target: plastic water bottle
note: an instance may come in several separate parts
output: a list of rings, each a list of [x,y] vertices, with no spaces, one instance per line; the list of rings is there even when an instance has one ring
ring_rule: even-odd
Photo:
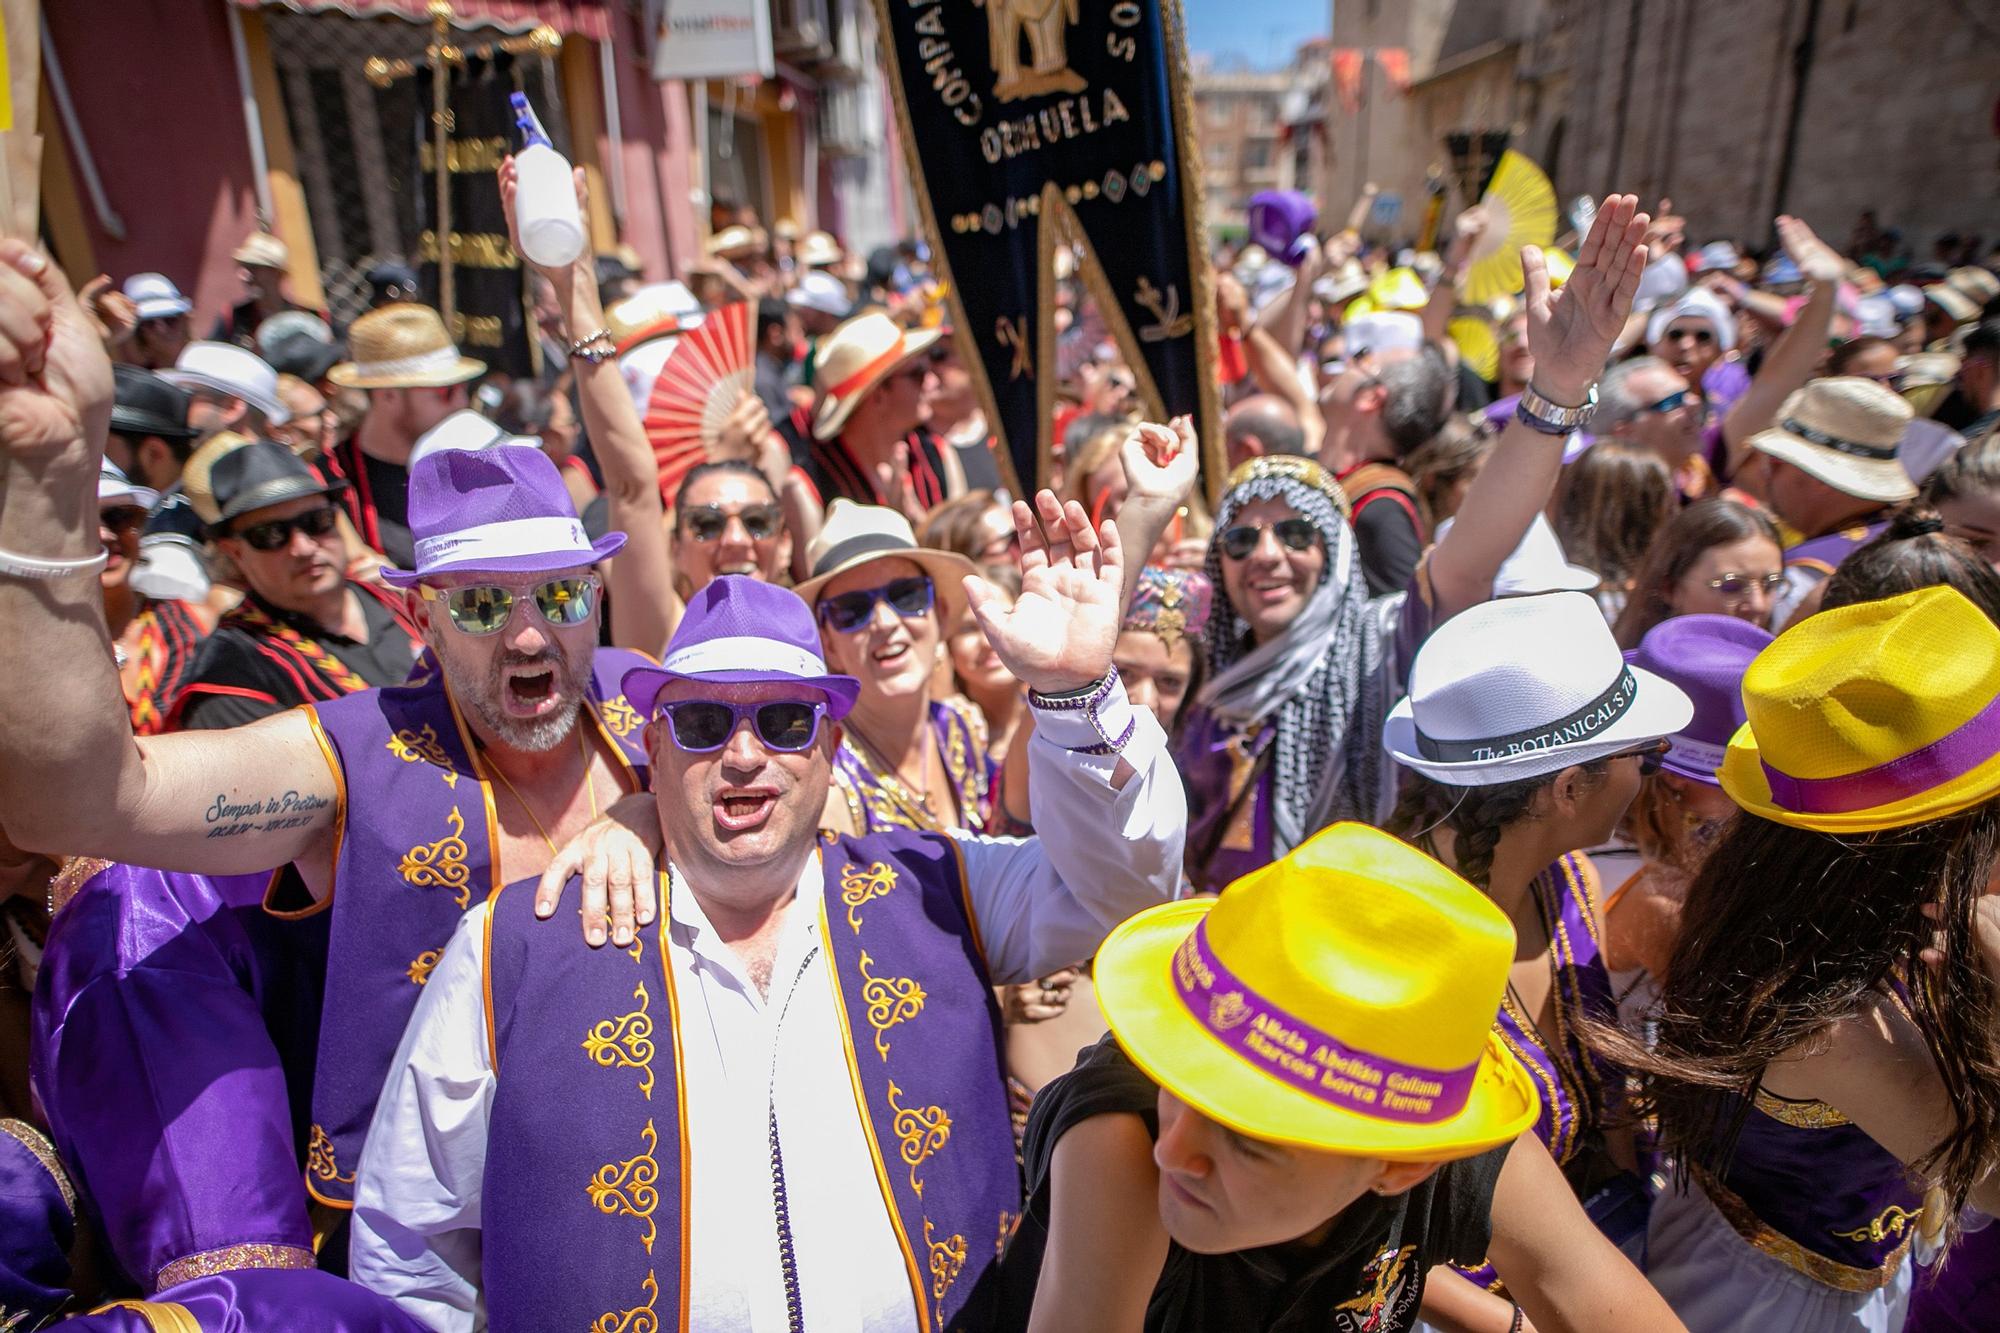
[[[530,262],[555,269],[574,263],[583,252],[586,238],[578,207],[570,162],[554,149],[524,93],[510,93],[510,102],[525,145],[515,156],[519,179],[515,203],[516,220],[523,251]]]

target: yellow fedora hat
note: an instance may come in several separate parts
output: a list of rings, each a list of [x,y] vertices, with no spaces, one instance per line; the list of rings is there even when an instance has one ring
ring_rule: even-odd
[[[1535,1122],[1540,1102],[1529,1075],[1493,1030],[1515,948],[1514,928],[1497,906],[1452,871],[1386,833],[1352,822],[1325,829],[1281,860],[1237,880],[1220,897],[1163,904],[1131,918],[1111,933],[1093,964],[1096,992],[1110,1028],[1125,1051],[1154,1081],[1212,1120],[1255,1138],[1348,1155],[1406,1161],[1450,1160],[1509,1142]]]
[[[815,438],[826,441],[837,436],[856,406],[867,394],[897,369],[929,348],[941,335],[938,329],[906,330],[886,313],[871,311],[851,318],[834,329],[818,346],[815,380],[819,392],[812,423]]]
[[[1932,587],[1894,597],[1820,612],[1782,634],[1750,663],[1742,684],[1747,721],[1730,741],[1719,776],[1723,789],[1744,811],[1779,823],[1831,833],[1868,832],[1910,826],[1963,812],[2000,795],[2000,630],[1964,596],[1948,587]]]
[[[477,378],[486,372],[485,362],[461,355],[437,311],[417,303],[401,302],[384,305],[360,315],[349,328],[347,336],[351,360],[333,366],[326,377],[338,387],[365,388],[447,387]]]

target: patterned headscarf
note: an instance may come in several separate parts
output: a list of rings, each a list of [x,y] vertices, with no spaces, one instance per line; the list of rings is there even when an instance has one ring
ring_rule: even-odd
[[[1259,500],[1279,498],[1318,528],[1326,555],[1321,584],[1293,622],[1277,637],[1252,649],[1246,622],[1230,607],[1227,626],[1218,626],[1208,642],[1211,678],[1199,701],[1211,714],[1246,731],[1275,719],[1272,792],[1274,855],[1282,856],[1327,824],[1346,818],[1375,823],[1386,816],[1392,792],[1379,737],[1394,696],[1392,628],[1401,593],[1370,602],[1349,524],[1345,497],[1326,472],[1310,459],[1279,455],[1250,460],[1233,472],[1216,520],[1206,565],[1209,580],[1223,588],[1221,538],[1244,507]]]
[[[1213,585],[1205,575],[1191,570],[1173,570],[1149,565],[1141,569],[1138,585],[1120,629],[1155,633],[1171,652],[1185,639],[1200,643],[1207,629],[1213,599]]]

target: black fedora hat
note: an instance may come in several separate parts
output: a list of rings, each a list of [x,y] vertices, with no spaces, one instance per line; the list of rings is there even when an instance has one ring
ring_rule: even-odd
[[[216,461],[210,473],[210,485],[219,517],[210,530],[216,535],[226,535],[229,525],[237,518],[252,511],[303,497],[332,494],[345,489],[345,482],[326,483],[288,448],[273,441],[258,439],[231,451]]]
[[[139,436],[154,436],[167,440],[189,440],[201,433],[188,425],[189,394],[153,373],[135,366],[114,364],[115,391],[110,428],[115,433]]]

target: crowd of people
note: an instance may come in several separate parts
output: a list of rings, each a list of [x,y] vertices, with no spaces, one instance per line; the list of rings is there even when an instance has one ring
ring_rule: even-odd
[[[8,926],[0,1112],[0,1327],[139,1330],[1213,1330],[1972,1330],[2000,1325],[2000,277],[1987,261],[1914,265],[1866,218],[1843,253],[1784,216],[1768,253],[1611,194],[1564,250],[1524,249],[1520,292],[1481,306],[1459,292],[1490,219],[1467,207],[1434,254],[1333,235],[1214,255],[1226,476],[1202,478],[1196,423],[1152,420],[1075,263],[1058,249],[1053,471],[1016,478],[983,413],[942,279],[919,242],[868,253],[725,204],[690,282],[646,282],[614,257],[526,270],[538,370],[512,378],[463,353],[407,268],[383,265],[368,309],[340,327],[289,299],[276,237],[242,243],[243,294],[195,341],[195,309],[168,274],[73,282],[39,249],[0,241],[0,906]],[[755,385],[699,452],[662,446],[653,388],[678,340],[734,302],[753,307]]]

